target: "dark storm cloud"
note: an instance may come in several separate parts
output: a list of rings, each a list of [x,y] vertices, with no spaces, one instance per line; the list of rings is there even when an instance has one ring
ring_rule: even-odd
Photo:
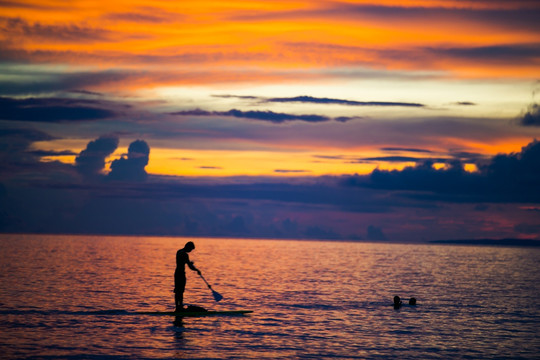
[[[0,33],[12,40],[19,38],[28,38],[39,39],[47,41],[64,42],[74,42],[78,43],[85,42],[100,42],[110,40],[112,35],[111,31],[97,28],[92,28],[74,24],[62,25],[45,25],[38,22],[32,23],[20,18],[12,18],[2,17],[0,20]]]
[[[529,108],[527,112],[519,119],[520,124],[524,126],[540,126],[540,105],[538,104],[532,104]]]
[[[109,179],[123,181],[144,181],[148,177],[145,168],[149,160],[150,149],[147,143],[142,140],[136,140],[129,145],[127,157],[123,157],[119,159],[115,160],[111,163],[111,170],[108,176]]]
[[[418,197],[427,199],[431,196],[449,201],[462,202],[480,201],[487,202],[512,202],[535,203],[540,202],[540,142],[535,140],[523,148],[520,153],[501,154],[494,157],[486,163],[478,164],[479,171],[471,173],[464,170],[463,163],[458,160],[449,161],[447,168],[434,169],[432,160],[422,162],[413,167],[407,167],[402,170],[395,170],[389,171],[376,169],[370,174],[370,183],[356,183],[355,178],[351,177],[347,179],[346,184],[358,186],[366,186],[378,189],[410,191],[426,194]]]
[[[75,158],[75,166],[78,171],[85,176],[90,178],[99,176],[105,165],[105,159],[116,150],[118,143],[118,138],[114,137],[108,137],[104,136],[88,143],[86,149],[81,151],[81,153]]]
[[[257,100],[264,103],[300,103],[323,104],[337,105],[356,106],[371,106],[404,107],[423,107],[426,105],[418,103],[400,102],[369,101],[365,102],[332,98],[321,98],[309,96],[284,97],[278,98],[271,98],[252,96],[221,95],[220,95],[214,95],[214,97],[227,98],[235,98],[247,100]]]
[[[108,103],[92,100],[86,100],[62,98],[33,98],[19,99],[4,97],[0,97],[0,107],[2,110],[0,113],[0,120],[44,122],[84,121],[104,119],[112,117],[117,114],[113,111],[104,107]]]
[[[243,111],[235,109],[223,112],[217,111],[207,111],[199,109],[169,113],[170,115],[191,116],[222,116],[265,121],[278,124],[281,123],[293,121],[301,121],[313,123],[332,121],[345,122],[353,119],[357,119],[357,117],[343,117],[333,118],[321,115],[316,115],[312,114],[308,115],[302,114],[301,115],[282,113],[278,113],[270,111]]]

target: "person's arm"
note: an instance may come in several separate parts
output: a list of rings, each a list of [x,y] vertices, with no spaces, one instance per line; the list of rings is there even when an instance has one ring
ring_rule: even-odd
[[[187,263],[187,264],[190,269],[197,272],[200,276],[201,274],[201,272],[194,266],[193,262],[189,261],[189,257]]]

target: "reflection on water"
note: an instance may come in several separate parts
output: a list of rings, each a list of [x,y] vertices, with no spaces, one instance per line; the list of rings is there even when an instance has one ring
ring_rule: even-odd
[[[498,358],[534,359],[540,353],[538,300],[540,274],[538,249],[291,241],[192,239],[197,246],[190,257],[216,291],[225,297],[217,304],[206,286],[196,273],[189,271],[184,302],[216,310],[251,309],[251,315],[193,318],[176,318],[168,316],[126,315],[138,311],[170,311],[174,308],[173,279],[176,252],[188,239],[175,238],[1,235],[0,240],[0,351],[8,358],[46,357],[51,358],[81,357],[156,358],[217,358],[221,359],[274,358]],[[392,298],[401,295],[404,305],[394,311]],[[417,306],[407,306],[409,297],[417,298]]]

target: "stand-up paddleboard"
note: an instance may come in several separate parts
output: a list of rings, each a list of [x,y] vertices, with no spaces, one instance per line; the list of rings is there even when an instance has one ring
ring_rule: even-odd
[[[130,314],[139,315],[167,316],[190,317],[218,316],[219,315],[227,316],[228,315],[241,315],[246,314],[254,312],[250,310],[233,310],[231,311],[193,311],[171,312],[148,311],[142,312],[130,312]]]

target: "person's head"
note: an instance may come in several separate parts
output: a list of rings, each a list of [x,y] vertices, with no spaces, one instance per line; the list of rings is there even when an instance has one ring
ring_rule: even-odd
[[[401,304],[401,300],[399,296],[395,296],[394,299],[394,305],[398,305]]]
[[[411,299],[410,297],[409,304],[410,305],[416,305],[416,300],[413,296]]]
[[[195,249],[195,246],[193,242],[190,241],[185,244],[184,249],[187,251],[185,252],[190,252]]]

